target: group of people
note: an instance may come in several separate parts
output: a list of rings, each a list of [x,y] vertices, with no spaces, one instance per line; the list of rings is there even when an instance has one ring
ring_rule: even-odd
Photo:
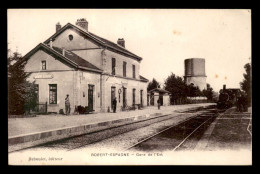
[[[70,105],[69,96],[68,93],[65,99],[65,115],[69,115],[70,113]],[[115,97],[112,102],[112,107],[114,114],[116,112],[117,102],[117,101],[116,97]]]
[[[69,115],[70,113],[70,105],[69,96],[68,93],[65,99],[65,115]],[[117,103],[117,98],[115,97],[112,101],[112,105],[113,113],[116,113]],[[160,101],[159,98],[157,101],[159,111],[160,109],[160,104],[161,106]]]
[[[238,96],[237,101],[237,108],[239,112],[247,112],[248,108],[247,103],[247,98],[246,96],[242,94],[243,95]],[[65,115],[69,115],[70,113],[70,105],[69,96],[68,93],[65,99]],[[117,98],[115,97],[112,101],[112,105],[113,113],[116,113],[117,103]],[[157,101],[158,106],[158,110],[160,110],[160,108],[161,104],[159,98]]]

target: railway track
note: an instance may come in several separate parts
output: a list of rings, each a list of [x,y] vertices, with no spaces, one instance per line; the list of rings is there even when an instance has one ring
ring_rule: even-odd
[[[194,128],[196,131],[201,128],[203,124],[209,123],[219,112],[224,112],[219,110],[210,108],[208,109],[202,109],[191,111],[183,112],[179,114],[181,115],[175,116],[165,116],[165,118],[159,120],[155,119],[140,122],[133,124],[125,125],[112,128],[104,131],[100,131],[89,134],[74,137],[47,143],[32,148],[36,149],[38,148],[63,150],[67,151],[71,151],[83,148],[88,148],[88,146],[92,146],[96,147],[96,143],[98,143],[101,141],[112,138],[125,133],[137,130],[137,129],[144,128],[148,127],[154,124],[159,124],[163,125],[158,129],[151,135],[147,138],[143,138],[143,136],[139,142],[132,145],[121,148],[123,151],[135,149],[152,140],[159,136],[164,134],[170,131],[176,132],[176,135],[184,135],[184,133],[180,131],[180,127],[183,126],[185,127],[184,131],[186,136],[186,133],[192,134],[187,138],[182,136],[183,143],[182,141],[182,145],[190,136],[194,134]],[[186,114],[187,118],[175,124],[173,119],[185,116]],[[192,123],[197,123],[196,125],[190,126],[188,125]],[[197,125],[199,119],[201,124]],[[105,144],[104,147],[105,149],[107,144]],[[169,120],[171,123],[167,123]],[[202,120],[205,123],[201,123]],[[192,128],[193,130],[189,132]],[[194,112],[198,112],[197,114]],[[150,123],[145,123],[148,122]]]
[[[183,124],[187,126],[187,122],[188,122],[195,119],[201,118],[200,120],[204,119],[205,123],[205,127],[201,125],[199,128],[195,127],[196,131],[202,127],[206,129],[218,114],[225,111],[224,110],[220,111],[221,110],[211,109],[203,109],[205,110],[201,110],[197,113],[194,113],[194,111],[182,112],[183,115],[177,116],[180,117],[184,117],[184,115],[188,115],[191,114],[190,116],[186,117],[187,118],[181,121],[174,121],[171,117],[171,119],[161,121],[148,126],[143,127],[139,129],[122,134],[121,135],[102,140],[102,141],[96,143],[90,144],[82,148],[83,151],[83,149],[92,151],[96,151],[98,149],[101,151],[105,151],[105,152],[109,149],[122,152],[122,151],[126,151],[134,149],[139,145],[142,144],[148,140],[159,135],[164,132],[175,127],[177,127]],[[155,143],[161,142],[160,141],[160,140],[156,142]],[[205,120],[207,116],[208,120]],[[76,148],[72,150],[76,150],[78,148]],[[164,141],[163,139],[162,142]],[[144,149],[139,149],[142,150]]]
[[[198,141],[205,131],[209,126],[215,119],[219,114],[224,112],[225,110],[210,109],[209,111],[197,116],[191,117],[187,119],[180,122],[176,125],[171,126],[153,135],[146,138],[131,146],[123,150],[126,151],[163,151],[167,150],[174,151],[181,149],[189,148],[194,148],[194,143],[193,144],[193,147],[182,147],[190,138],[194,142],[194,138]],[[192,144],[192,143],[188,143],[188,144]]]
[[[130,149],[138,144],[139,144],[159,134],[165,131],[174,127],[176,127],[176,126],[198,117],[199,116],[203,115],[204,116],[208,113],[216,112],[216,109],[211,109],[213,108],[208,109],[204,109],[204,110],[200,108],[201,109],[195,110],[182,112],[182,114],[177,117],[182,117],[184,113],[185,114],[194,114],[196,115],[192,116],[178,123],[176,124],[178,125],[174,124],[175,125],[168,127],[170,126],[165,126],[166,128],[161,131],[159,131],[159,132],[152,135],[147,138],[144,139],[140,141],[136,144],[129,147],[122,151],[125,151],[129,149]],[[83,146],[88,147],[86,146],[91,145],[94,143],[89,143],[91,144],[87,144],[75,147],[68,150],[69,151],[79,149],[83,147]],[[168,117],[170,118],[163,120],[156,122],[158,123],[152,123],[155,124],[170,121],[168,120],[172,120],[172,117]],[[199,111],[203,113],[201,113],[195,114],[196,111]],[[142,127],[138,126],[141,128],[148,127],[151,125],[147,125],[147,126]],[[95,146],[95,141],[94,144]]]

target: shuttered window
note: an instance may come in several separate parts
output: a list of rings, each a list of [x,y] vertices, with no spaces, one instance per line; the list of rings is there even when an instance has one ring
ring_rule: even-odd
[[[42,70],[46,70],[46,61],[42,61]]]
[[[126,64],[128,63],[124,62],[123,63],[123,77],[126,77]]]
[[[57,84],[49,84],[49,103],[52,104],[57,104]]]
[[[133,65],[132,68],[133,74],[133,78],[136,78],[135,65]]]
[[[114,58],[112,58],[112,75],[115,75],[115,71],[116,63],[116,59]]]

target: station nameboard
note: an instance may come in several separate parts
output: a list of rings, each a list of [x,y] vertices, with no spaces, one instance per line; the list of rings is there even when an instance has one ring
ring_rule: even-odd
[[[51,74],[40,74],[35,76],[34,75],[34,79],[52,79],[53,77],[53,75]]]

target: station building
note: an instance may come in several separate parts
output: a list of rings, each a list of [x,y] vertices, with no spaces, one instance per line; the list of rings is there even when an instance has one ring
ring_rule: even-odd
[[[170,92],[166,90],[160,88],[156,88],[154,89],[153,89],[149,91],[148,92],[148,98],[147,96],[148,103],[147,101],[148,105],[154,106],[157,106],[157,100],[159,99],[161,107],[162,106],[169,106],[170,104]]]
[[[94,34],[88,31],[88,22],[84,19],[78,19],[75,25],[69,23],[62,27],[59,23],[56,26],[56,32],[44,42],[39,44],[22,58],[27,62],[24,70],[30,74],[28,80],[37,84],[38,88],[38,103],[47,103],[47,112],[59,112],[59,110],[65,108],[65,98],[68,93],[69,95],[71,107],[71,112],[73,112],[75,107],[80,106],[87,106],[97,112],[105,112],[111,107],[113,98],[117,96],[117,107],[119,110],[121,106],[130,106],[139,104],[143,106],[147,106],[147,90],[148,80],[140,75],[140,65],[142,58],[125,49],[125,41],[122,37],[115,43]]]

